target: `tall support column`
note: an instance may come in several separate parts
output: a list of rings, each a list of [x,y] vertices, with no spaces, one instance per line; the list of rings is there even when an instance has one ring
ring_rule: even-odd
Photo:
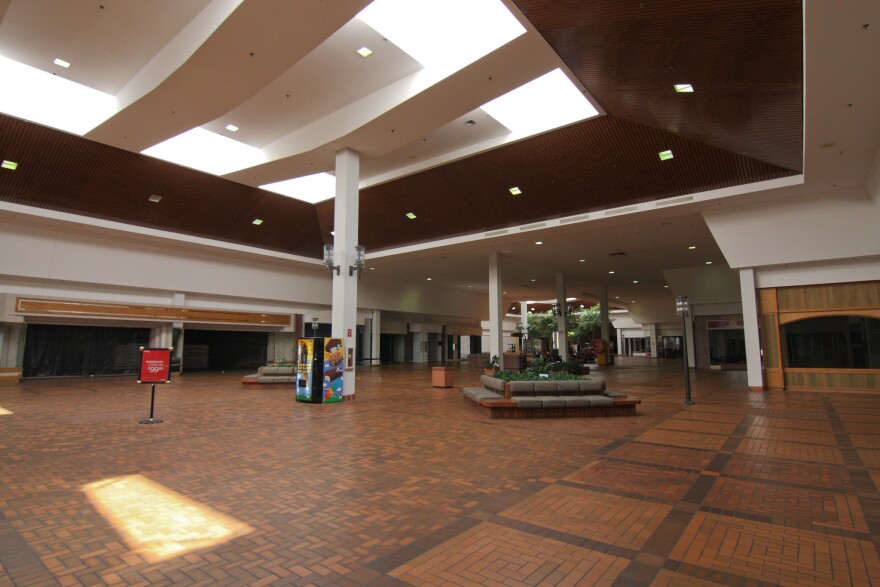
[[[606,361],[610,363],[611,354],[609,313],[608,300],[608,293],[607,286],[602,286],[600,293],[600,332],[601,339],[606,341],[605,354]]]
[[[557,299],[557,305],[559,309],[558,324],[558,348],[560,357],[562,361],[569,361],[569,352],[567,340],[567,318],[566,309],[567,307],[565,277],[563,273],[556,273]]]
[[[372,358],[371,365],[375,366],[379,366],[381,363],[380,357],[381,353],[381,310],[372,310],[371,352],[370,357]]]
[[[500,254],[492,251],[489,255],[489,347],[488,351],[490,356],[498,356],[500,361],[503,356],[503,320],[502,276],[500,265]]]
[[[764,390],[761,360],[761,350],[758,326],[759,322],[754,271],[753,267],[739,270],[743,316],[744,332],[746,349],[747,379],[748,385],[751,389]]]
[[[341,338],[345,347],[346,359],[345,364],[348,365],[347,356],[356,356],[357,306],[357,274],[349,276],[349,268],[355,261],[354,248],[358,243],[359,201],[359,153],[350,149],[344,149],[336,153],[336,185],[334,227],[334,263],[340,267],[339,274],[333,273],[332,304],[332,320],[331,333],[334,338]],[[343,396],[353,396],[355,392],[355,374],[353,361],[351,369],[346,369],[343,378]]]
[[[528,317],[528,305],[525,300],[520,303],[521,309],[520,322],[522,325],[522,336],[519,340],[520,344],[520,352],[525,355],[525,342],[528,337],[529,318]]]

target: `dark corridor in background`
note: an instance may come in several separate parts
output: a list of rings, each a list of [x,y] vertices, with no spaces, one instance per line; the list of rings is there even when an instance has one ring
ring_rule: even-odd
[[[781,326],[784,348],[783,354],[787,368],[876,369],[880,369],[880,319],[854,316],[827,316],[796,321]]]
[[[132,328],[27,324],[23,367],[23,378],[71,376],[111,375],[137,374],[140,346],[148,346],[150,331],[144,328]]]
[[[268,333],[260,332],[205,330],[195,330],[185,329],[182,365],[183,373],[192,372],[254,370],[267,363]]]

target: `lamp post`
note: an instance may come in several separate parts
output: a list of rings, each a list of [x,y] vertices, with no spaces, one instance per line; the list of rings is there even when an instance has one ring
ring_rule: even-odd
[[[316,316],[312,318],[312,324],[311,322],[312,330],[312,334],[313,334],[312,338],[316,338],[317,332],[319,325],[319,318]]]
[[[682,335],[683,361],[685,376],[685,405],[695,405],[691,398],[691,392],[688,361],[687,336],[686,318],[689,314],[689,306],[687,296],[676,296],[676,314],[682,317],[682,322],[683,328]]]

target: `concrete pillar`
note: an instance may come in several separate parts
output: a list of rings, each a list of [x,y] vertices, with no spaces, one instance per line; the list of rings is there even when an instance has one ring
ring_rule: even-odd
[[[607,284],[600,289],[600,335],[602,339],[606,341],[606,351],[605,349],[606,360],[610,362],[611,353],[610,336],[610,329]]]
[[[500,265],[500,253],[492,252],[489,256],[489,342],[488,347],[489,357],[498,356],[500,361],[503,356],[503,326],[502,322],[504,313],[502,294],[502,275]]]
[[[557,304],[559,309],[558,324],[558,348],[560,357],[562,361],[569,361],[569,356],[567,338],[567,318],[566,309],[567,307],[565,277],[563,273],[557,273],[556,278]]]
[[[349,275],[349,267],[356,261],[354,248],[358,243],[359,201],[359,153],[350,149],[344,149],[336,153],[336,185],[334,227],[334,263],[340,267],[338,276],[334,270],[332,280],[332,319],[331,336],[342,339],[345,349],[347,367],[348,363],[347,357],[356,357],[357,295],[358,274]],[[355,392],[355,367],[352,361],[352,368],[346,368],[343,377],[343,396],[353,396]]]
[[[372,359],[371,364],[375,366],[381,365],[381,310],[374,310],[372,313],[372,322],[373,326],[372,335],[372,342],[371,355]]]
[[[649,340],[650,350],[650,356],[654,357],[658,357],[657,350],[657,329],[656,324],[652,324],[647,325],[648,332],[647,336]]]
[[[754,268],[745,268],[739,270],[745,342],[746,347],[747,381],[750,388],[760,390],[764,389],[761,359],[761,348],[759,334],[759,320],[754,272]]]
[[[22,374],[22,364],[24,348],[24,338],[26,327],[23,322],[0,323],[0,385],[7,384],[15,384],[19,382]]]
[[[172,346],[173,334],[173,328],[171,324],[154,327],[150,329],[150,337],[149,346],[155,348],[167,348]]]

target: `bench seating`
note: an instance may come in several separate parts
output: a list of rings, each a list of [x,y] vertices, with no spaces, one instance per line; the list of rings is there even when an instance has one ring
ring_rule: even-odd
[[[242,387],[246,389],[259,389],[288,388],[296,385],[296,368],[293,366],[263,366],[258,368],[258,373],[244,376],[241,381]]]
[[[462,394],[465,398],[476,403],[482,411],[494,419],[517,418],[572,417],[619,416],[635,415],[640,400],[629,400],[625,394],[607,390],[604,381],[582,379],[578,380],[514,381],[509,382],[483,374],[480,387],[465,387]]]

